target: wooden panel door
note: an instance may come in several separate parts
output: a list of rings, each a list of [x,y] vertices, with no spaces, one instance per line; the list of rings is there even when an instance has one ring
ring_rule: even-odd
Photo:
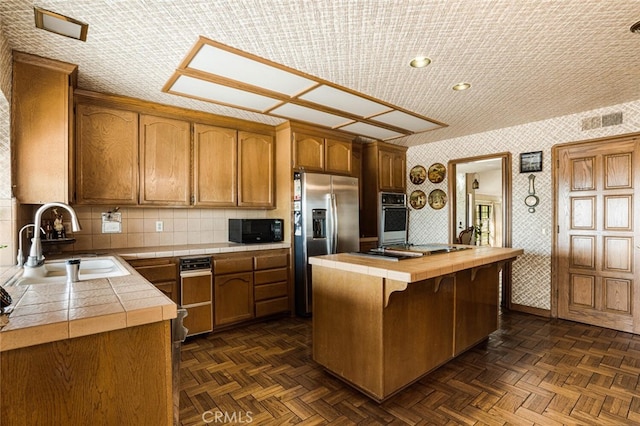
[[[557,211],[558,235],[557,241],[558,277],[558,317],[629,332],[640,333],[640,308],[638,240],[638,227],[640,223],[638,199],[633,190],[640,187],[638,168],[638,139],[630,138],[569,146],[558,150],[558,174]]]
[[[140,203],[156,205],[189,205],[191,193],[190,184],[190,138],[190,122],[146,115],[140,115]]]
[[[137,204],[138,200],[138,113],[99,106],[79,104],[76,109],[77,134],[76,167],[77,172],[76,179],[77,204]]]
[[[274,138],[271,136],[243,131],[239,131],[238,136],[238,206],[247,207],[274,207],[274,173],[275,145]]]
[[[219,325],[230,324],[243,321],[254,317],[253,272],[245,272],[243,273],[215,276],[214,286],[215,314],[215,325]]]
[[[194,189],[195,205],[216,207],[231,206],[236,206],[237,200],[237,130],[222,128],[200,124],[194,124]]]
[[[325,139],[325,154],[326,164],[325,169],[327,173],[333,173],[351,175],[352,171],[352,143],[349,141],[342,141],[330,139]]]
[[[294,168],[309,171],[324,171],[325,165],[325,146],[323,138],[299,133],[294,133]]]

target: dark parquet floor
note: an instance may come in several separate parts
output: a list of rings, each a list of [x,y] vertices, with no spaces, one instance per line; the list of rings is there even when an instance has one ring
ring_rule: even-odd
[[[311,358],[311,321],[307,319],[286,318],[187,340],[182,349],[180,416],[183,425],[225,424],[280,425],[290,424],[313,425],[640,425],[640,336],[576,323],[511,312],[501,315],[499,330],[492,334],[486,343],[468,351],[381,404],[374,402],[322,370]]]

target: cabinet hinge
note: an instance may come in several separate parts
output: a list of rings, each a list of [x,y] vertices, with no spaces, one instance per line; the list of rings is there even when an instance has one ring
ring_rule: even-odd
[[[193,205],[195,204],[195,196],[193,195],[191,195],[190,200],[190,204]]]
[[[557,228],[557,232],[559,235],[560,231],[560,228],[558,224]]]

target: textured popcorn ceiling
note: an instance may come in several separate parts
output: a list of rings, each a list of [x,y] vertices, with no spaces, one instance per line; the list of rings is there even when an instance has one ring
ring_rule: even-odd
[[[631,33],[628,28],[640,19],[640,0],[464,0],[453,1],[439,0],[174,0],[44,0],[34,3],[23,0],[1,0],[0,23],[12,49],[79,64],[79,87],[123,95],[271,124],[281,123],[280,119],[166,94],[159,91],[200,35],[374,97],[450,125],[446,128],[398,139],[394,143],[411,146],[589,110],[640,99],[640,35]],[[34,28],[33,5],[89,23],[88,41],[84,43]],[[407,63],[418,54],[428,55],[434,62],[425,69],[411,69]],[[461,81],[472,83],[472,89],[455,93],[450,87]]]

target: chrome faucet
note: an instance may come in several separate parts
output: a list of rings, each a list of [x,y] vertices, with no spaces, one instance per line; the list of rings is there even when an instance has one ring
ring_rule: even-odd
[[[22,227],[19,232],[19,247],[17,255],[17,266],[21,268],[24,264],[24,259],[22,245],[22,239],[23,231],[28,228],[30,227],[34,227],[34,234],[36,228],[35,224],[27,224]],[[43,232],[45,231],[41,228],[39,229]]]
[[[58,202],[51,202],[43,205],[35,212],[34,223],[37,227],[41,223],[41,219],[43,212],[52,207],[59,207],[63,208],[69,212],[71,216],[72,226],[72,230],[75,232],[82,230],[78,221],[76,213],[70,205]],[[42,253],[42,249],[40,232],[34,232],[34,237],[33,237],[29,255],[25,267],[34,268],[44,264],[44,257]],[[39,230],[36,226],[35,231]]]

